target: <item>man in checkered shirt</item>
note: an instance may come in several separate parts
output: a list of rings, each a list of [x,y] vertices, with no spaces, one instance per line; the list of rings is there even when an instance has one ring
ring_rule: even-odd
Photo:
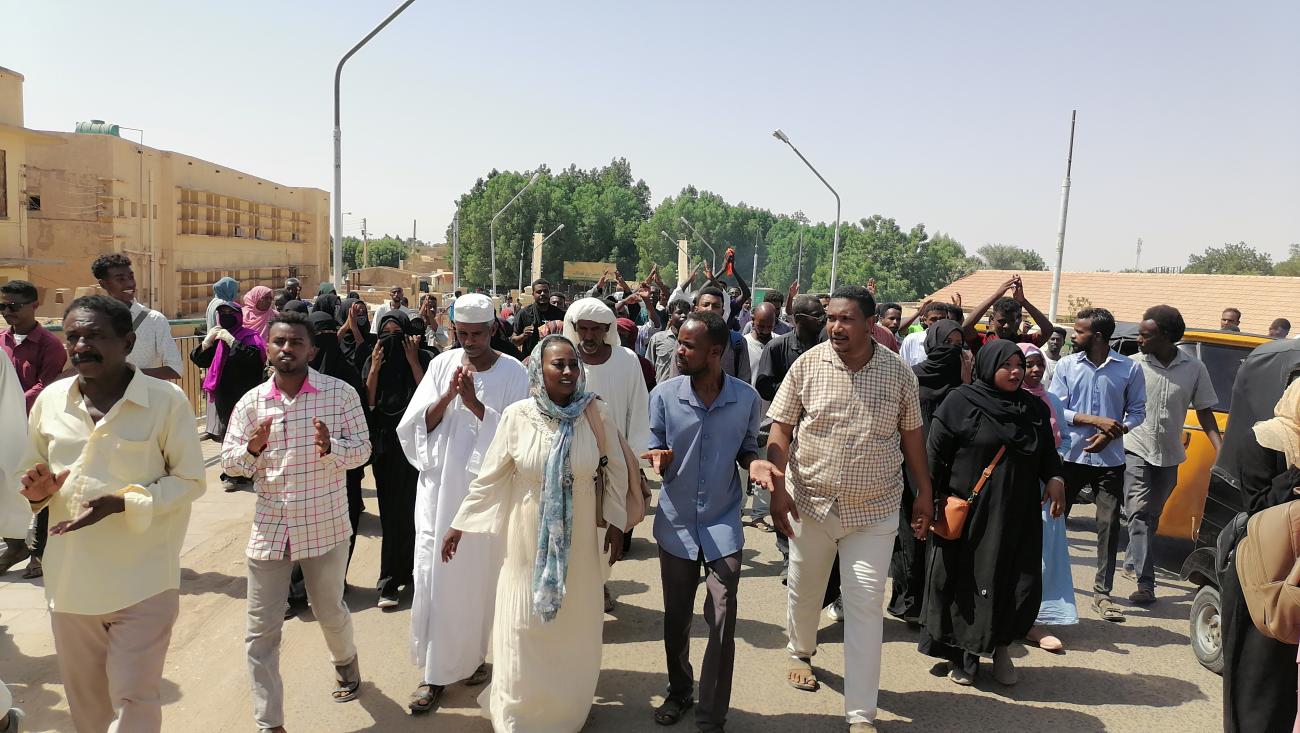
[[[247,555],[248,589],[247,655],[253,686],[256,722],[260,730],[284,733],[283,686],[279,672],[279,653],[284,603],[294,562],[301,564],[310,601],[335,666],[337,686],[331,695],[337,703],[356,699],[360,678],[350,613],[343,599],[351,528],[347,510],[346,471],[363,465],[371,449],[365,416],[356,390],[344,382],[308,368],[315,351],[314,335],[304,315],[284,312],[271,321],[266,351],[275,375],[271,379],[244,395],[233,410],[222,450],[222,464],[227,475],[253,477],[257,500]]]
[[[820,612],[830,570],[837,553],[840,557],[842,598],[846,615],[844,697],[850,733],[874,732],[880,673],[884,585],[896,532],[906,464],[917,490],[911,522],[916,537],[925,538],[933,515],[932,491],[921,427],[917,378],[897,355],[872,339],[877,309],[867,289],[851,285],[835,291],[826,307],[828,340],[809,349],[792,364],[767,413],[772,420],[767,460],[751,464],[751,477],[773,493],[770,508],[775,525],[791,538],[788,620],[790,664],[786,680],[797,689],[812,691],[819,687],[810,662],[816,651]],[[791,492],[785,489],[788,464]]]

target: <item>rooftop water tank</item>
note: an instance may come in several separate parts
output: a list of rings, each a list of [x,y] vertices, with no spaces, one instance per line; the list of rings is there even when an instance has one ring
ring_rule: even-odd
[[[120,137],[120,129],[118,125],[108,123],[103,120],[94,119],[88,122],[78,122],[75,128],[75,132],[81,134],[100,134]]]

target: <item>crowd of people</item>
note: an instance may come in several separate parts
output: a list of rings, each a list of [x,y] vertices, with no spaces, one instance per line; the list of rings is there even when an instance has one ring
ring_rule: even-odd
[[[1064,520],[1081,501],[1097,505],[1096,571],[1089,608],[1101,620],[1124,621],[1124,601],[1113,598],[1123,532],[1130,605],[1158,601],[1150,538],[1184,459],[1183,421],[1190,408],[1217,450],[1216,392],[1204,364],[1176,346],[1187,327],[1175,307],[1154,305],[1138,324],[1140,353],[1125,357],[1110,347],[1116,320],[1104,307],[1083,308],[1068,329],[1052,324],[1014,276],[967,313],[961,303],[926,302],[906,318],[899,303],[877,302],[874,282],[821,295],[769,291],[757,305],[728,253],[725,274],[698,267],[669,290],[655,270],[634,286],[616,272],[570,304],[543,279],[532,283],[530,304],[459,293],[444,313],[427,293],[414,311],[399,286],[373,314],[357,292],[341,297],[328,282],[306,299],[296,278],[278,292],[224,278],[214,285],[203,338],[188,356],[204,373],[206,437],[219,442],[224,486],[255,494],[247,549],[247,661],[258,730],[284,733],[286,718],[279,654],[283,621],[310,602],[335,671],[330,700],[356,700],[363,677],[344,591],[360,516],[364,466],[374,475],[382,532],[377,605],[390,610],[411,597],[410,653],[419,677],[407,705],[414,714],[435,710],[448,684],[488,685],[479,699],[495,730],[567,733],[583,728],[600,674],[603,614],[616,606],[607,582],[651,504],[663,597],[663,639],[668,688],[652,719],[669,726],[691,714],[697,731],[724,731],[730,706],[744,525],[774,536],[788,593],[786,683],[815,693],[825,677],[814,664],[822,612],[845,624],[844,717],[851,733],[875,730],[885,612],[916,630],[918,652],[939,659],[952,683],[970,686],[986,668],[1004,686],[1018,682],[1008,645],[1021,641],[1059,653],[1078,619]],[[0,503],[4,570],[30,556],[28,575],[44,573],[58,664],[77,731],[159,730],[164,659],[179,606],[179,558],[192,503],[205,491],[203,454],[189,403],[173,381],[183,369],[165,317],[137,303],[131,261],[113,253],[96,259],[92,271],[106,295],[80,296],[67,307],[61,340],[36,323],[37,289],[21,280],[0,285],[6,330],[0,334],[0,405],[6,424],[26,425],[28,439],[0,441],[0,479],[15,487]],[[697,677],[690,660],[690,629],[701,579],[708,639]],[[1293,473],[1300,424],[1272,459]],[[1241,322],[1236,308],[1224,311],[1224,331]],[[14,709],[0,729],[15,730],[21,715]]]

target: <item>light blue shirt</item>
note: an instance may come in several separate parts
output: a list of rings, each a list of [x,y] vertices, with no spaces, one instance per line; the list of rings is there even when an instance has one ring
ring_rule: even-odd
[[[1057,363],[1049,392],[1059,398],[1063,406],[1061,426],[1062,442],[1059,451],[1064,461],[1100,467],[1125,466],[1123,439],[1111,440],[1100,453],[1086,453],[1085,444],[1099,431],[1094,427],[1073,425],[1076,413],[1116,419],[1129,431],[1142,424],[1146,415],[1146,398],[1145,379],[1142,369],[1135,361],[1112,350],[1101,366],[1095,365],[1080,351],[1061,358]]]
[[[744,547],[739,508],[744,497],[737,469],[737,458],[744,453],[758,453],[757,435],[762,415],[761,398],[749,384],[725,374],[723,388],[710,406],[705,407],[694,392],[688,375],[676,377],[659,384],[650,394],[650,449],[671,449],[675,457],[665,473],[654,523],[654,536],[661,549],[677,557],[711,561],[737,553]]]

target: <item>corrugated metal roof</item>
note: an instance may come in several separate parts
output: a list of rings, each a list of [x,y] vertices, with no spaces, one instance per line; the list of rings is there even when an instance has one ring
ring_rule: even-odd
[[[1274,319],[1283,316],[1293,323],[1293,334],[1300,329],[1300,278],[1267,276],[1087,272],[1062,272],[1057,323],[1072,322],[1071,303],[1085,298],[1091,305],[1109,309],[1119,321],[1138,321],[1146,309],[1152,305],[1165,304],[1178,308],[1189,328],[1219,329],[1221,310],[1230,306],[1242,310],[1242,332],[1265,334]],[[1014,275],[1020,274],[1027,298],[1045,313],[1049,309],[1053,273],[1048,271],[980,270],[930,295],[928,299],[951,302],[959,292],[967,311],[980,303],[997,287]]]

